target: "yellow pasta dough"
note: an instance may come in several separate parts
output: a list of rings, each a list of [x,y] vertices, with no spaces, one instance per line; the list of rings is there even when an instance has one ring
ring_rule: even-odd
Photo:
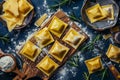
[[[29,14],[28,13],[33,9],[33,6],[26,0],[19,0],[18,3],[18,5],[20,13],[21,13],[25,16]]]
[[[107,11],[107,19],[110,20],[114,20],[114,12],[113,5],[105,5],[103,6],[102,7],[102,11],[103,9],[106,13]]]
[[[29,41],[27,41],[24,46],[20,52],[20,54],[26,57],[32,61],[34,62],[38,56],[41,52],[41,49],[39,48],[31,42]]]
[[[63,45],[57,41],[56,40],[52,47],[48,53],[50,54],[56,59],[61,62],[62,62],[65,57],[67,54],[69,50],[69,48]]]
[[[9,31],[10,32],[16,27],[22,25],[25,18],[28,14],[29,12],[30,14],[30,12],[33,8],[33,6],[26,0],[6,0],[3,5],[3,12],[5,12],[1,15],[0,16],[6,23]]]
[[[46,74],[48,76],[49,76],[57,69],[59,65],[56,63],[51,59],[47,56],[45,57],[38,63],[36,67]]]
[[[100,5],[98,4],[97,4],[93,6],[87,9],[86,8],[86,13],[91,23],[93,23],[101,20],[107,17],[107,12],[103,10],[102,9]]]
[[[8,29],[10,32],[18,25],[22,25],[22,24],[24,20],[24,17],[21,13],[20,15],[16,17],[10,13],[9,12],[5,12],[2,16],[1,14],[1,18],[6,21]]]
[[[120,48],[111,44],[110,45],[106,54],[107,54],[108,57],[112,60],[119,63],[120,61]]]
[[[95,73],[93,72],[99,71],[103,69],[103,66],[101,61],[100,56],[93,58],[85,61],[85,63],[87,67],[90,74]]]
[[[74,48],[76,48],[74,49],[78,48],[79,45],[84,41],[85,37],[85,36],[77,32],[75,29],[71,28],[63,38],[62,40],[70,45]]]
[[[54,40],[52,36],[48,30],[48,28],[46,27],[42,29],[37,32],[34,36],[35,38],[38,43],[39,47],[43,48],[44,47],[48,45],[53,42],[54,42]]]
[[[13,15],[17,17],[19,15],[18,6],[18,0],[6,0],[4,4],[3,5],[3,10],[4,12],[8,11],[13,14]]]
[[[60,38],[63,33],[67,27],[69,25],[67,24],[55,16],[54,17],[51,22],[49,26],[48,27],[50,31],[51,32],[55,35]]]

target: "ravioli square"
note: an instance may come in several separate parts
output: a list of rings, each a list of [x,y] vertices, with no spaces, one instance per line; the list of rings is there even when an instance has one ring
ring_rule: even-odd
[[[57,69],[59,65],[52,60],[52,59],[47,56],[46,56],[35,66],[39,69],[48,76],[49,76]]]
[[[83,42],[85,38],[86,37],[75,30],[76,29],[71,28],[70,29],[67,33],[63,38],[62,40],[74,48],[77,49],[82,42]]]
[[[94,73],[94,72],[102,70],[103,68],[102,62],[100,56],[98,56],[96,57],[85,61],[85,63],[86,65],[90,74]]]
[[[10,13],[6,11],[3,15],[0,16],[4,21],[6,21],[9,32],[11,32],[16,26],[21,25],[22,25],[22,24],[24,20],[24,16],[21,14],[16,17],[11,13]]]
[[[67,54],[69,50],[69,48],[63,45],[57,41],[55,41],[55,42],[48,53],[50,54],[56,59],[61,62],[62,62],[65,57]]]
[[[13,14],[13,15],[17,17],[19,15],[18,4],[17,0],[5,0],[5,2],[3,4],[3,10],[4,12],[8,11]],[[13,3],[14,3],[14,4],[13,5]]]
[[[33,10],[33,6],[26,0],[5,0],[5,3],[4,1],[2,8],[3,6],[3,13],[4,14],[0,15],[0,19],[1,17],[7,24],[7,26],[10,33],[15,27],[20,26],[23,24],[24,20],[26,17],[30,12],[31,11]]]
[[[54,40],[52,36],[47,27],[44,28],[40,30],[36,33],[35,34],[34,36],[36,40],[39,47],[42,48],[48,45],[53,42],[54,42]]]
[[[60,38],[63,33],[67,27],[69,25],[67,24],[55,16],[54,16],[51,22],[48,27],[49,31],[55,35]]]
[[[20,52],[20,54],[24,56],[30,60],[34,62],[38,56],[41,52],[41,49],[39,48],[31,42],[29,41],[27,41]]]
[[[100,5],[101,4],[97,4],[93,6],[87,9],[86,8],[86,13],[91,23],[93,23],[101,20],[107,17],[107,12],[103,10],[102,9]]]
[[[112,60],[118,63],[120,63],[120,48],[111,44],[110,45],[107,51],[106,55]]]
[[[33,10],[33,6],[26,0],[18,0],[18,5],[19,3],[18,7],[20,12],[21,13],[25,16],[29,14],[31,10],[32,11]]]
[[[106,5],[102,6],[102,11],[103,9],[106,13],[107,11],[107,19],[110,20],[114,20],[114,11],[112,3],[111,5]]]

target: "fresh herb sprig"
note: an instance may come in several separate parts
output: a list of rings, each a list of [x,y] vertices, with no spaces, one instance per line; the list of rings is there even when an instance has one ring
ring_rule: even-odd
[[[75,21],[80,22],[82,21],[80,15],[79,17],[77,16],[76,15],[74,12],[71,12],[69,16],[70,19]]]
[[[74,56],[67,62],[70,66],[74,67],[78,67],[79,65],[79,56],[77,55],[75,56]]]
[[[102,75],[101,80],[104,80],[105,77],[107,72],[107,68],[105,68],[102,73]]]
[[[55,0],[55,3],[57,3],[49,7],[52,9],[55,9],[65,5],[70,5],[78,0]]]
[[[90,80],[90,74],[85,72],[83,74],[84,80]]]
[[[8,43],[10,40],[8,34],[7,34],[3,36],[0,35],[0,39],[4,45],[5,44]]]
[[[85,49],[86,50],[92,51],[94,48],[95,43],[99,40],[101,39],[101,35],[99,33],[92,41],[84,46],[81,50],[82,53]]]
[[[107,78],[108,76],[107,72],[108,68],[103,69],[101,72],[100,71],[97,75],[96,73],[96,77],[99,77],[101,79],[99,80],[104,80],[106,76]]]
[[[96,75],[99,76],[102,78],[99,80],[104,80],[105,77],[107,73],[107,68],[106,68],[103,70],[98,74]],[[91,75],[89,73],[85,72],[83,74],[84,80],[92,80],[91,77]]]

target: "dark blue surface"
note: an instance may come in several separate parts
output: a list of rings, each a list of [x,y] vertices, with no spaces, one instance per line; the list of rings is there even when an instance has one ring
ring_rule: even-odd
[[[22,63],[19,57],[16,55],[19,49],[19,48],[16,47],[22,43],[24,43],[28,36],[30,35],[38,29],[35,25],[34,27],[34,23],[42,14],[46,13],[50,16],[55,11],[49,11],[48,6],[54,4],[53,1],[54,0],[46,0],[46,2],[45,4],[45,0],[31,0],[34,6],[35,10],[35,14],[34,18],[33,18],[31,23],[26,27],[19,31],[11,31],[13,32],[9,33],[10,38],[11,41],[5,45],[4,46],[0,40],[0,47],[4,52],[9,53],[13,53],[16,57],[18,63],[18,67],[22,68],[21,67]],[[79,62],[79,66],[77,67],[71,67],[70,65],[66,64],[62,67],[52,76],[50,80],[84,80],[83,76],[83,72],[87,72],[87,69],[84,62],[86,60],[96,56],[99,55],[98,51],[95,51],[95,48],[93,51],[89,52],[87,52],[87,51],[80,54],[79,48],[75,55],[79,55],[80,60]],[[78,0],[78,2],[74,3],[70,6],[66,6],[62,7],[63,11],[64,11],[69,14],[69,13],[73,11],[75,12],[77,16],[80,16],[80,11],[83,1],[84,0]],[[87,27],[85,23],[83,22],[79,23],[77,23],[83,30],[90,38],[89,42],[98,34],[102,33],[100,32],[98,32],[91,29]],[[98,45],[102,50],[103,48],[105,53],[110,43],[112,43],[111,40],[108,40],[106,41],[102,39],[102,40],[97,42],[96,45]],[[6,73],[0,72],[0,80],[12,80],[12,79],[15,75],[16,74],[10,73]],[[8,34],[8,30],[7,30],[6,26],[5,26],[0,23],[0,34],[4,35],[7,34]],[[101,76],[97,76],[97,75],[99,72],[92,75],[91,76],[92,79],[90,80],[101,80]],[[105,80],[114,80],[113,76],[112,75],[108,69],[108,75]],[[117,65],[115,66],[119,68],[119,64],[113,64]],[[38,78],[35,78],[31,80],[38,80]],[[119,26],[119,21],[118,24]],[[103,31],[102,34],[104,33]],[[1,1],[3,0],[0,0]]]

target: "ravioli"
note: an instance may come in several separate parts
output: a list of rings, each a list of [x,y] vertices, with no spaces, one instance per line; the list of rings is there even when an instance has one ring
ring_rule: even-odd
[[[54,42],[54,40],[52,36],[48,30],[48,28],[46,27],[42,29],[37,32],[34,36],[37,42],[38,45],[40,45],[38,46],[42,48],[48,45],[53,42]]]
[[[3,5],[3,10],[4,12],[8,11],[13,14],[13,15],[17,17],[19,15],[18,6],[18,2],[17,1],[19,0],[6,0],[4,4]],[[13,3],[14,3],[14,4],[13,5]]]
[[[114,20],[114,12],[113,5],[105,5],[103,6],[102,7],[102,11],[103,9],[106,13],[107,11],[107,19],[110,20]]]
[[[7,29],[11,32],[13,30],[16,25],[16,22],[13,22],[8,20],[6,23],[9,28]]]
[[[28,12],[29,14],[32,9],[33,11],[33,6],[26,0],[19,0],[18,3],[18,5],[20,13],[21,13],[25,16],[28,15]]]
[[[86,13],[91,23],[93,23],[101,20],[107,17],[107,12],[103,10],[102,9],[100,5],[98,4],[97,4],[93,6],[87,9],[86,8]]]
[[[22,25],[22,24],[24,20],[24,17],[21,13],[20,15],[16,17],[10,13],[9,12],[5,12],[2,16],[1,14],[1,18],[5,21],[6,21],[9,32],[11,32],[16,26],[21,25]]]
[[[100,56],[93,58],[85,61],[85,63],[87,67],[90,74],[95,73],[93,72],[99,71],[103,69],[103,66],[101,61]]]
[[[59,65],[56,63],[51,59],[47,56],[45,56],[37,65],[36,67],[39,69],[48,76],[49,76],[57,69]]]
[[[50,54],[56,59],[61,62],[62,62],[65,57],[67,54],[69,50],[69,48],[63,45],[57,41],[56,40],[52,47],[48,53]]]
[[[77,49],[75,48],[79,48],[77,47],[84,41],[85,37],[85,36],[77,32],[75,29],[71,28],[70,29],[67,33],[63,38],[62,40],[73,47],[73,48]]]
[[[51,22],[48,27],[50,32],[51,32],[55,35],[60,38],[63,33],[67,27],[69,25],[67,24],[55,16],[54,16]]]
[[[24,46],[20,52],[20,54],[24,56],[30,60],[34,62],[38,56],[41,52],[41,49],[39,48],[31,42],[29,41],[27,41]]]
[[[6,0],[3,5],[3,14],[1,15],[0,16],[6,23],[9,31],[10,33],[14,28],[19,26],[22,25],[25,18],[28,14],[29,12],[30,14],[30,12],[33,8],[33,6],[26,0]]]
[[[120,63],[120,48],[111,44],[110,45],[106,54],[107,54],[108,57],[112,60],[118,63]]]

